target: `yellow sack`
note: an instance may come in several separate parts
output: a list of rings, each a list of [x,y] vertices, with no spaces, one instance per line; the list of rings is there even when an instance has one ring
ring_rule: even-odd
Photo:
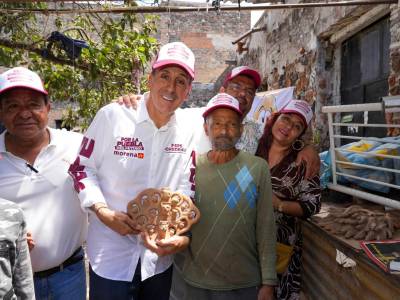
[[[359,152],[366,152],[373,148],[374,144],[367,141],[362,140],[346,148],[349,150],[351,150]]]
[[[278,274],[282,274],[287,268],[294,250],[293,246],[286,245],[282,243],[277,242],[276,251],[277,256],[276,265],[276,270]]]
[[[387,149],[383,148],[385,149],[381,149],[374,151],[371,152],[373,153],[386,155],[390,155],[397,156],[399,155],[397,149],[393,149],[385,148]],[[386,158],[382,157],[375,157],[379,160],[383,160]]]

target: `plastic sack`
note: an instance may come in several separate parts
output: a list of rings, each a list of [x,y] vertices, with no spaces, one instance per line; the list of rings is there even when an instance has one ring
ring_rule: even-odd
[[[364,152],[372,153],[376,152],[377,153],[390,151],[380,142],[362,140],[357,142],[344,145],[339,149],[343,149],[357,151],[358,153],[343,151],[338,150],[337,156],[337,160],[340,160],[365,165],[383,167],[383,161],[381,157],[369,155],[363,155]],[[359,177],[383,182],[388,183],[392,181],[393,177],[392,172],[388,172],[347,165],[338,163],[336,169],[340,172]],[[340,181],[346,183],[356,184],[358,186],[370,190],[385,193],[389,192],[390,188],[379,184],[348,177],[341,176]]]
[[[323,189],[327,188],[327,184],[332,181],[332,173],[331,156],[329,151],[325,151],[320,153],[319,152],[320,162],[321,160],[320,169],[320,185]]]

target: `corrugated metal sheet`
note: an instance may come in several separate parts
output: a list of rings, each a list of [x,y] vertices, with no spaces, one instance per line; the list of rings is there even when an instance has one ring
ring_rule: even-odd
[[[359,300],[370,299],[394,300],[400,299],[400,275],[393,275],[387,274],[378,267],[368,260],[367,256],[362,252],[358,252],[343,242],[333,236],[328,234],[316,225],[310,222],[303,222],[303,235],[304,239],[303,252],[303,263],[302,288],[307,298],[310,299],[326,300],[333,299],[355,299]],[[336,248],[355,261],[357,265],[351,268],[346,268],[340,265],[336,261]]]

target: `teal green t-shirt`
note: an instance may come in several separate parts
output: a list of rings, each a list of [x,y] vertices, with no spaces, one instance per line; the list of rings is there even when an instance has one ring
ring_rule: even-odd
[[[216,290],[228,290],[256,286],[263,284],[273,285],[277,282],[275,269],[276,251],[275,222],[272,208],[270,175],[268,165],[263,159],[241,151],[234,159],[224,164],[210,164],[205,155],[200,156],[196,164],[196,184],[195,203],[201,213],[200,221],[191,228],[192,238],[189,248],[177,256],[175,261],[177,268],[181,270],[183,278],[191,285],[202,288]]]

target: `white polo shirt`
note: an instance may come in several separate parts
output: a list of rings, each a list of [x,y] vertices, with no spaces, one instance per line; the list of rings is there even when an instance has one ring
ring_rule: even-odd
[[[75,158],[82,140],[82,134],[48,128],[50,135],[50,142],[38,155],[33,166],[38,172],[33,171],[26,165],[26,161],[6,151],[5,144],[5,131],[0,136],[0,197],[7,199],[18,204],[22,209],[26,219],[27,231],[31,231],[35,246],[30,254],[34,272],[50,269],[60,264],[68,258],[85,240],[87,228],[87,216],[81,209],[79,200],[73,186],[73,181],[68,174],[68,168]]]
[[[195,145],[196,130],[189,122],[188,116],[178,109],[166,125],[158,129],[148,115],[146,104],[149,96],[145,94],[145,100],[139,103],[137,111],[132,110],[118,104],[110,104],[102,108],[97,114],[85,135],[79,157],[79,163],[74,166],[75,171],[71,173],[76,181],[74,185],[80,189],[79,197],[84,208],[88,208],[96,202],[106,202],[111,209],[126,212],[127,203],[146,188],[155,188],[168,187],[172,190],[179,190],[188,195],[193,196],[194,168],[191,155]],[[108,279],[124,281],[131,281],[140,257],[142,280],[164,271],[172,264],[172,256],[160,257],[144,247],[139,237],[135,235],[123,236],[115,232],[102,223],[94,213],[89,213],[89,229],[87,243],[88,255],[93,271],[100,276]],[[195,125],[198,121],[193,120]]]

